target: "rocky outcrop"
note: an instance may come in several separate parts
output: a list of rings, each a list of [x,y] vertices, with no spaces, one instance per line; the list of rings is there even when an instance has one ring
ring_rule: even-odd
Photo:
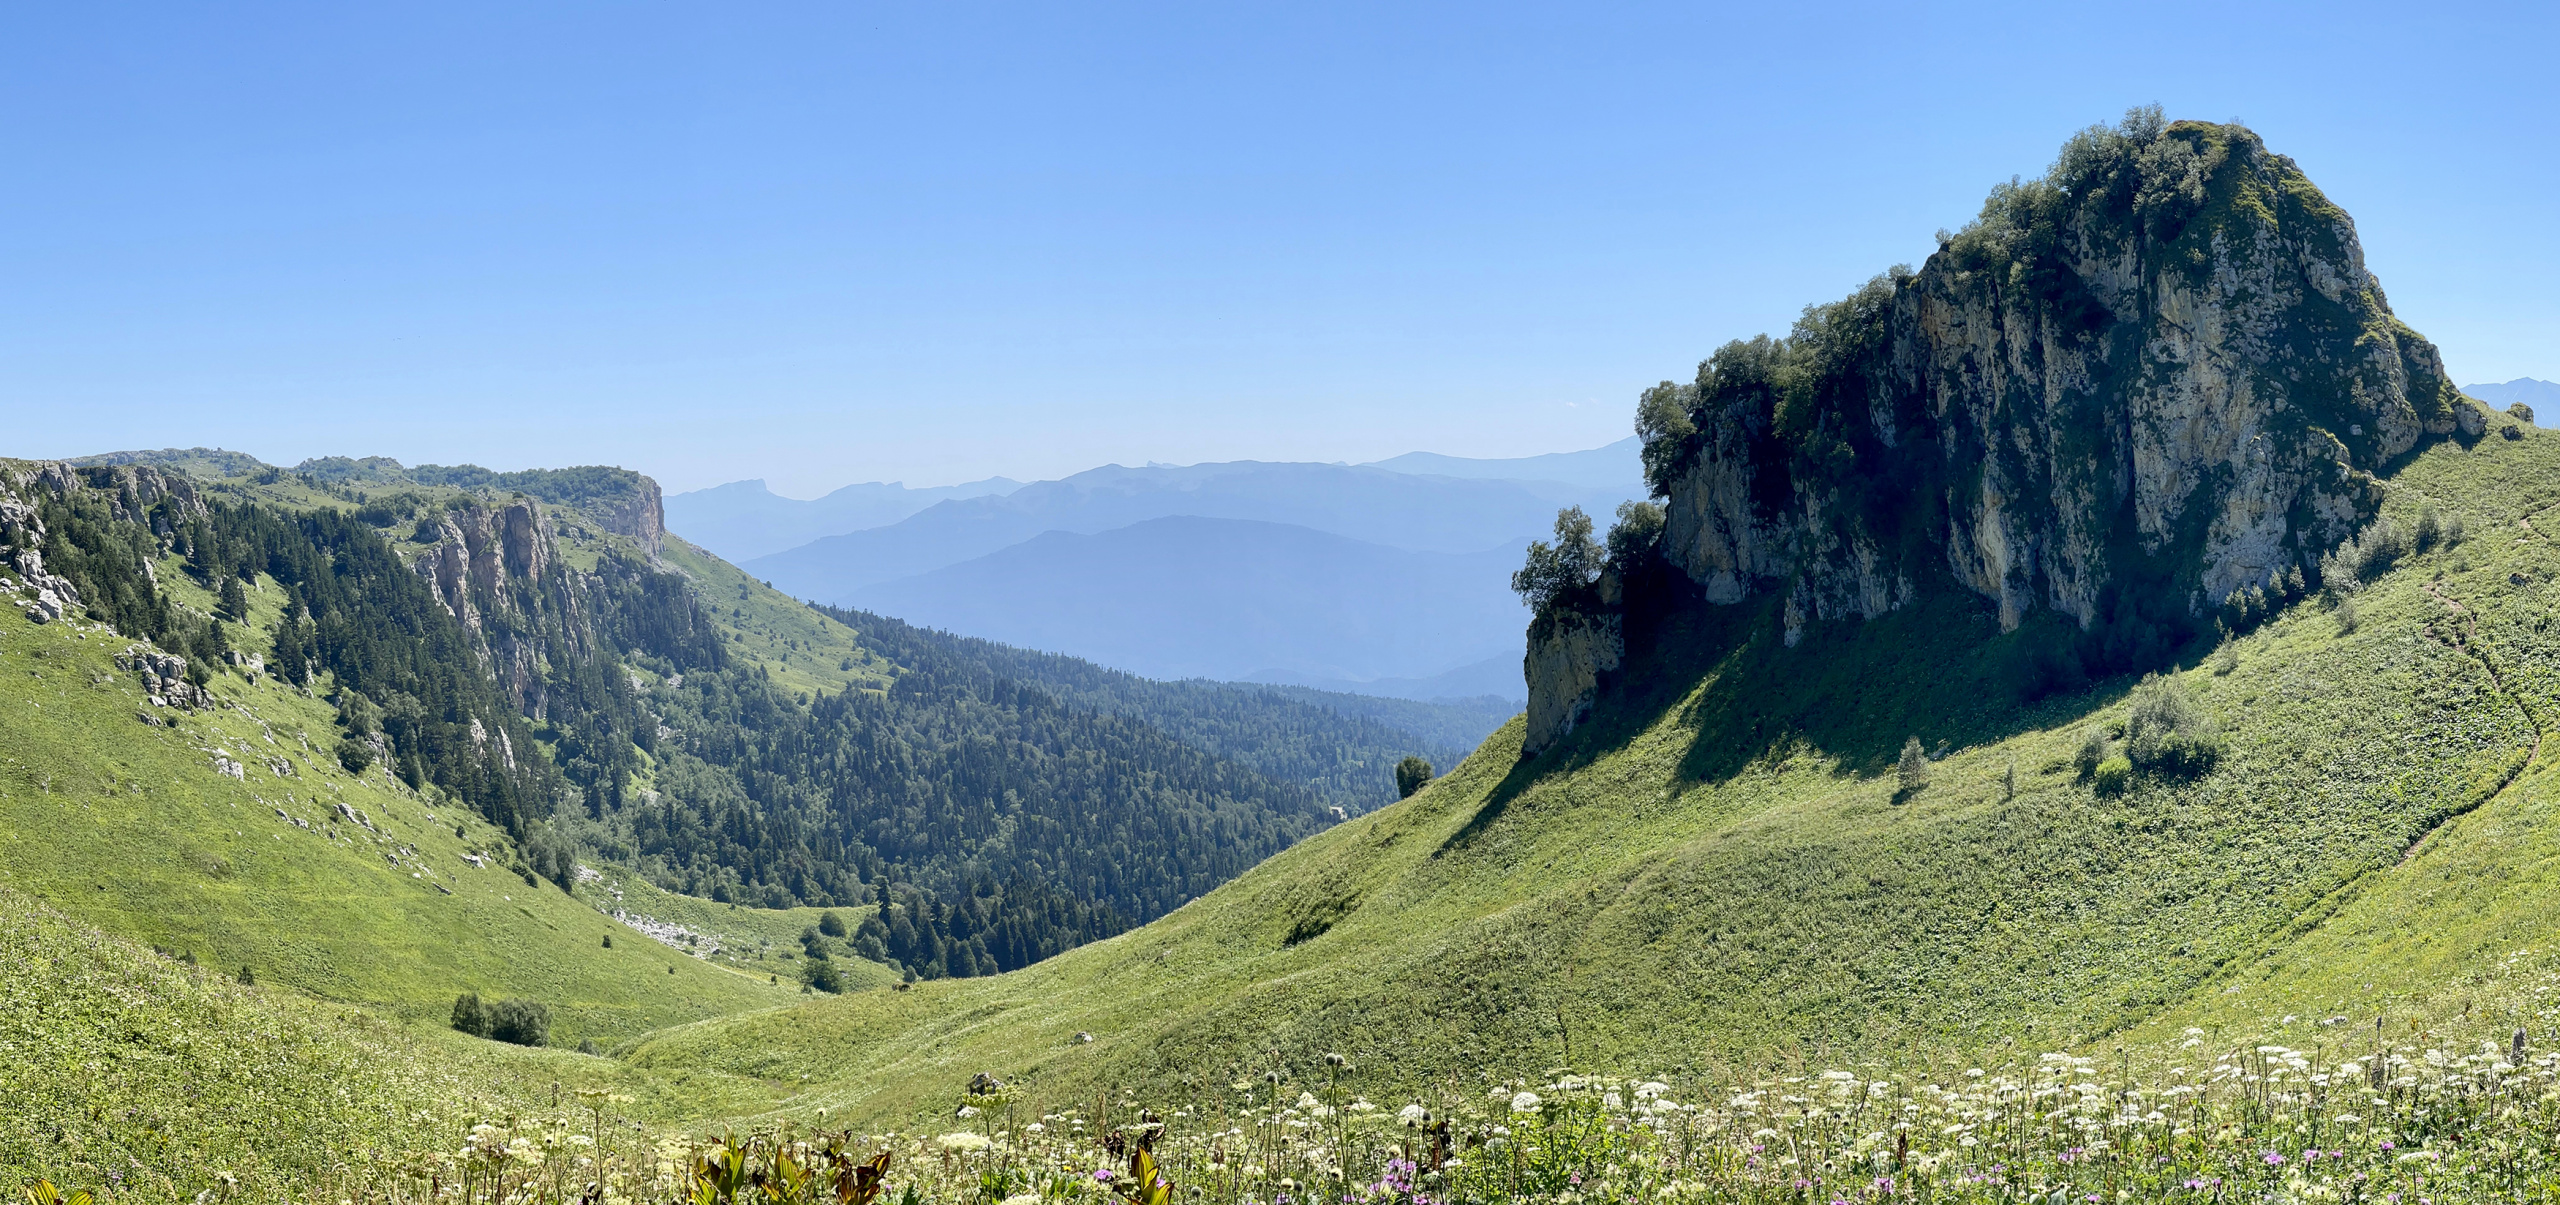
[[[1961,589],[1989,602],[2007,631],[2043,608],[2088,631],[2105,623],[2110,647],[2168,647],[2253,590],[2286,595],[2318,580],[2320,558],[2376,515],[2384,490],[2377,475],[2434,439],[2480,436],[2488,417],[2447,380],[2437,349],[2395,317],[2365,261],[2353,222],[2286,159],[2241,126],[2162,122],[2155,110],[2077,136],[2044,179],[1996,188],[1980,219],[1942,244],[1918,271],[1898,267],[1839,303],[1810,309],[1787,338],[1729,343],[1701,366],[1695,381],[1647,390],[1638,412],[1648,478],[1664,510],[1655,561],[1712,605],[1776,595],[1787,645],[1824,620],[1879,617],[1937,588]],[[1568,732],[1589,697],[1596,614],[1531,636],[1531,742]]]
[[[42,624],[64,618],[83,603],[72,582],[46,569],[41,551],[47,532],[38,503],[40,494],[62,499],[86,489],[102,500],[113,518],[145,525],[165,540],[179,524],[204,513],[204,506],[192,483],[184,477],[142,464],[83,468],[60,462],[0,462],[0,566],[14,574],[15,582],[0,579],[0,588],[17,595],[28,619]]]
[[[1561,609],[1544,616],[1531,628],[1524,668],[1529,697],[1521,757],[1534,757],[1574,729],[1592,713],[1602,675],[1618,668],[1624,655],[1623,621],[1617,613]]]
[[[116,655],[115,662],[119,668],[135,673],[144,687],[150,703],[156,707],[174,707],[193,710],[213,707],[213,700],[207,692],[189,679],[187,662],[184,657],[158,651],[148,644],[135,643]]]
[[[2447,383],[2436,349],[2394,318],[2364,261],[2353,223],[2286,160],[2239,126],[2132,123],[2077,140],[2047,181],[2001,189],[1978,224],[1953,238],[1918,272],[1896,271],[1840,304],[1811,312],[1789,340],[1732,345],[1675,392],[1682,418],[1653,433],[1667,515],[1664,554],[1715,603],[1778,590],[1803,620],[1879,615],[1910,600],[1934,567],[1996,605],[2004,628],[2043,606],[2090,626],[2120,582],[2166,579],[2186,612],[2205,615],[2230,595],[2315,564],[2372,514],[2381,496],[2371,474],[2431,439],[2481,428],[2482,416]]]
[[[586,506],[587,512],[605,529],[632,539],[653,559],[660,555],[665,529],[663,492],[651,477],[635,474],[637,485],[632,492],[616,497],[595,499]]]

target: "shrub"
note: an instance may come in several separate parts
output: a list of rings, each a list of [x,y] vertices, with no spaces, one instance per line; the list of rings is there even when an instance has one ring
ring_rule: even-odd
[[[821,958],[804,960],[801,967],[804,984],[813,989],[833,994],[844,992],[845,988],[842,972],[833,961]]]
[[[2211,663],[2213,673],[2217,676],[2227,676],[2238,668],[2240,661],[2234,641],[2225,639],[2216,650]]]
[[[840,915],[831,909],[821,914],[817,927],[818,931],[827,936],[839,938],[845,937],[848,931]]]
[[[1435,769],[1429,761],[1419,756],[1406,756],[1395,768],[1395,776],[1400,799],[1411,797],[1432,779]]]
[[[2074,766],[2083,779],[2093,774],[2098,766],[2112,754],[2112,742],[2105,729],[2096,725],[2083,729],[2080,745],[2075,755]]]
[[[489,1010],[490,1038],[523,1046],[538,1047],[546,1044],[551,1017],[547,1005],[534,1001],[510,999],[499,1003]]]
[[[1900,795],[1910,796],[1925,788],[1929,778],[1929,758],[1915,734],[1907,738],[1899,756],[1897,768]]]
[[[2129,788],[2133,773],[2133,764],[2124,755],[2117,755],[2106,758],[2096,766],[2091,776],[2094,791],[2101,796],[2113,796],[2121,794]]]
[[[2334,616],[2338,634],[2342,636],[2352,633],[2357,630],[2359,619],[2357,609],[2352,598],[2342,598],[2335,609]]]
[[[2221,755],[2221,736],[2218,726],[2177,678],[2146,675],[2134,692],[2125,753],[2130,763],[2157,775],[2191,775],[2209,768]]]
[[[808,958],[823,960],[829,957],[829,951],[817,928],[804,928],[799,940]]]
[[[372,765],[375,757],[375,750],[369,742],[354,736],[350,736],[339,740],[335,751],[337,759],[343,768],[351,774],[361,775]]]
[[[488,1010],[479,996],[475,993],[466,992],[457,997],[451,1016],[451,1027],[460,1032],[483,1038],[491,1036],[491,1021]]]

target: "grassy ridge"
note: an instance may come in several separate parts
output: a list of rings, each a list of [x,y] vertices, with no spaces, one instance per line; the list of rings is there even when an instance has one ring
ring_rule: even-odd
[[[1950,602],[1824,631],[1788,650],[1768,613],[1712,612],[1682,642],[1688,658],[1547,757],[1519,766],[1516,724],[1419,797],[1320,835],[1149,927],[1001,979],[938,983],[693,1026],[637,1048],[643,1067],[713,1066],[748,1075],[811,1068],[824,1085],[799,1100],[894,1114],[928,1111],[981,1068],[1071,1098],[1108,1082],[1160,1092],[1278,1060],[1300,1068],[1337,1049],[1388,1079],[1536,1075],[1550,1069],[1744,1068],[1828,1057],[1905,1059],[2092,1043],[2207,1018],[2224,1025],[2259,1013],[2459,1009],[2454,992],[2411,1001],[2408,975],[2442,985],[2483,973],[2556,904],[2541,858],[2508,867],[2550,781],[2539,763],[2519,773],[2560,685],[2550,544],[2516,525],[2539,483],[2560,482],[2560,439],[2534,434],[2433,449],[2396,474],[2394,512],[2435,500],[2463,514],[2472,538],[2413,559],[2357,596],[2352,631],[2319,603],[2299,607],[2235,644],[2236,665],[2213,659],[2177,671],[2230,737],[2221,766],[2196,781],[2143,781],[2123,797],[2099,797],[2070,765],[2084,726],[2124,722],[2126,681],[2022,708],[2001,687],[2003,646],[1967,607]],[[1950,745],[1923,793],[1898,803],[1884,764],[1908,733]],[[2448,598],[2476,615],[2477,636],[2454,639]]]

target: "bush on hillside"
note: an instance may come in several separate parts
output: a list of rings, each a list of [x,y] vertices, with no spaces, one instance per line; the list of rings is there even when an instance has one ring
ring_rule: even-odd
[[[1897,767],[1899,793],[1906,798],[1927,787],[1929,778],[1929,758],[1915,734],[1907,738],[1899,756]]]
[[[2083,730],[2079,747],[2075,754],[2074,765],[2083,779],[2093,775],[2099,765],[2112,755],[2112,741],[2107,731],[2101,726],[2090,726]]]
[[[451,1027],[457,1031],[485,1039],[491,1035],[491,1022],[488,1010],[479,996],[475,993],[466,992],[458,996],[451,1013]]]
[[[2093,790],[2100,796],[2118,796],[2130,788],[2133,772],[2133,765],[2123,754],[2106,758],[2096,766],[2091,776]]]
[[[817,927],[821,934],[831,937],[842,938],[847,936],[848,931],[840,915],[835,910],[827,910],[821,914]]]
[[[2146,675],[2134,692],[2125,753],[2131,763],[2149,773],[2163,775],[2192,775],[2210,768],[2220,757],[2223,742],[2218,725],[2203,709],[2178,678]]]
[[[834,994],[844,992],[845,986],[842,971],[831,959],[813,958],[802,961],[801,968],[802,978],[807,986],[815,990]]]
[[[1430,762],[1419,756],[1406,756],[1395,768],[1395,775],[1400,798],[1410,798],[1432,779],[1435,770]]]
[[[528,1046],[540,1046],[546,1043],[551,1017],[547,1005],[534,1001],[510,999],[493,1003],[483,1001],[476,993],[466,992],[458,996],[451,1015],[451,1028],[466,1034]]]
[[[361,775],[374,763],[375,751],[370,742],[351,736],[339,740],[335,750],[337,759],[343,768],[351,774]]]
[[[546,1044],[551,1018],[547,1005],[534,1001],[510,999],[498,1003],[488,1011],[491,1038],[523,1046],[538,1047]]]

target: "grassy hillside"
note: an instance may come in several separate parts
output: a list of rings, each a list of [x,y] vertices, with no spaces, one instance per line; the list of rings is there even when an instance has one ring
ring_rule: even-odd
[[[699,1025],[643,1043],[635,1062],[761,1074],[814,1069],[829,1085],[800,1099],[891,1115],[927,1111],[982,1068],[1069,1099],[1107,1082],[1166,1092],[1190,1081],[1346,1053],[1379,1083],[1539,1076],[1561,1066],[1618,1072],[1729,1069],[1851,1058],[1906,1060],[2093,1044],[2183,1027],[2388,1013],[2423,1023],[2490,1002],[2462,984],[2497,973],[2556,904],[2535,821],[2548,806],[2537,728],[2560,690],[2554,551],[2525,517],[2560,486],[2560,438],[2530,433],[2432,449],[2396,473],[2388,509],[2407,523],[2429,499],[2462,516],[2470,538],[2412,558],[2353,598],[2354,625],[2315,600],[2175,673],[2229,737],[2221,764],[2194,781],[2139,779],[2122,795],[2100,795],[2073,764],[2085,727],[2124,724],[2128,680],[2026,705],[2008,688],[2016,644],[1969,606],[1948,601],[1867,623],[1826,624],[1788,650],[1766,610],[1717,609],[1676,635],[1682,653],[1554,752],[1516,765],[1517,723],[1416,798],[1319,835],[1153,925],[1007,977],[937,983]],[[1925,790],[1899,799],[1889,766],[1909,734],[1942,749]]]
[[[796,985],[779,986],[678,953],[604,917],[548,882],[533,887],[513,873],[505,835],[465,810],[410,791],[380,770],[349,776],[327,752],[336,735],[329,705],[280,684],[216,678],[217,709],[199,712],[153,707],[113,658],[128,643],[96,624],[35,625],[13,610],[0,614],[0,880],[105,930],[194,955],[198,961],[333,1000],[370,1003],[409,1018],[442,1018],[459,991],[545,1000],[557,1013],[554,1042],[615,1042],[658,1026],[797,999]]]
[[[316,1199],[339,1200],[339,1192],[418,1158],[410,1152],[450,1152],[479,1119],[516,1117],[577,1126],[600,1108],[619,1118],[651,1120],[771,1107],[781,1090],[712,1073],[639,1074],[609,1059],[511,1046],[388,1021],[372,1013],[271,986],[243,986],[215,968],[187,963],[89,928],[17,890],[0,886],[0,957],[13,971],[0,979],[0,1057],[12,1068],[7,1125],[0,1125],[0,1180],[15,1188],[36,1178],[110,1190],[110,1199],[144,1201]]]

